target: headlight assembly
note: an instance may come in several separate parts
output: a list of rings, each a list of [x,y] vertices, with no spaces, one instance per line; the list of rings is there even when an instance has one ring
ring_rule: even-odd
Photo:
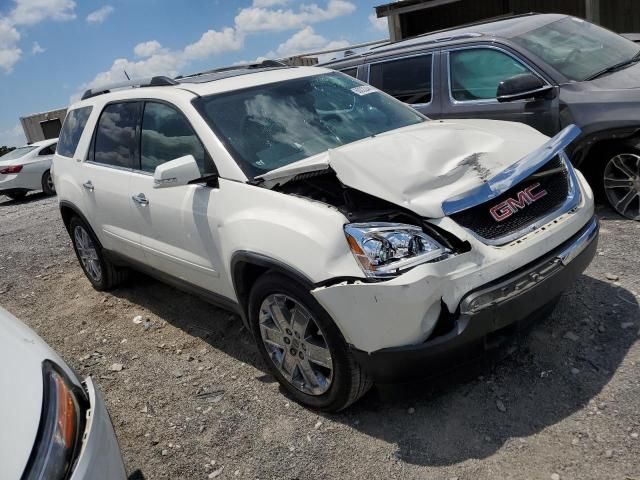
[[[367,276],[373,278],[387,278],[395,276],[419,264],[435,260],[449,253],[449,250],[428,235],[423,232],[421,228],[413,225],[394,223],[380,223],[347,224],[344,228],[348,243],[353,254]]]
[[[80,444],[84,422],[84,414],[87,400],[83,391],[69,380],[63,370],[47,359],[43,364],[44,387],[42,415],[36,441],[26,469],[23,475],[23,480],[61,480],[69,477]]]

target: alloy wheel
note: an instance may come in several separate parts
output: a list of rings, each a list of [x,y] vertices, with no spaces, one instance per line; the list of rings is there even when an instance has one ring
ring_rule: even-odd
[[[605,167],[603,180],[605,192],[610,204],[617,212],[626,217],[635,220],[640,220],[640,155],[629,153],[624,153],[617,155],[610,160]]]
[[[329,390],[333,379],[333,362],[330,350],[323,333],[313,317],[305,307],[289,296],[282,294],[273,294],[266,297],[263,301],[260,308],[259,323],[261,338],[272,362],[283,377],[293,386],[304,393],[310,395],[321,395]]]
[[[75,245],[77,249],[80,260],[88,276],[93,280],[98,283],[102,280],[102,269],[95,244],[86,230],[81,226],[76,226],[74,230],[74,235]]]
[[[57,191],[55,190],[55,186],[53,180],[53,179],[50,173],[49,173],[46,178],[46,183],[49,190],[49,191],[53,192]]]

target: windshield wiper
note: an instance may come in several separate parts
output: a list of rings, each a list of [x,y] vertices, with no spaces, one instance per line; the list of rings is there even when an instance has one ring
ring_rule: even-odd
[[[640,52],[637,52],[632,58],[606,68],[586,78],[585,81],[590,81],[595,79],[607,73],[609,73],[637,62],[640,61]]]

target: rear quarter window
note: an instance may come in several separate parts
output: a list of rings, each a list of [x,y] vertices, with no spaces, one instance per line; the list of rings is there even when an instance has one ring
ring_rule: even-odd
[[[69,112],[66,117],[59,138],[56,153],[59,155],[67,157],[73,157],[78,144],[83,132],[93,107],[89,106],[76,109]]]

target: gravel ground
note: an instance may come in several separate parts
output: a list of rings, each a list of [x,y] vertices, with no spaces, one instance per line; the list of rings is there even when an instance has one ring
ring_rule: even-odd
[[[19,203],[0,196],[0,304],[27,323],[67,360],[81,376],[92,375],[104,394],[131,478],[370,479],[605,479],[640,480],[640,346],[639,342],[640,224],[623,220],[603,208],[600,251],[590,268],[562,298],[553,315],[539,324],[499,361],[488,361],[442,379],[404,386],[376,388],[345,413],[325,416],[305,409],[285,397],[263,365],[249,335],[239,319],[196,298],[138,274],[127,286],[106,295],[93,290],[78,265],[57,210],[57,200],[33,193]],[[140,314],[141,324],[132,320]]]

